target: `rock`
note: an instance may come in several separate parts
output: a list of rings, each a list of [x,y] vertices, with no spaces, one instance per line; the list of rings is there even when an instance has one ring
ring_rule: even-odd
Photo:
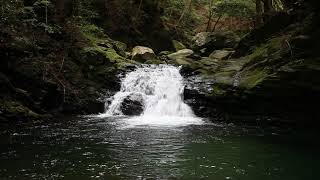
[[[148,60],[150,60],[157,59],[157,58],[153,50],[150,48],[142,46],[137,46],[132,49],[132,59],[139,62],[143,63],[147,61]]]
[[[184,50],[179,50],[179,51],[168,55],[169,59],[174,60],[180,59],[182,58],[186,58],[194,54],[194,51],[190,49],[182,49]]]
[[[183,50],[181,49],[186,49],[186,46],[182,43],[176,40],[173,40],[172,42],[176,51]]]
[[[209,57],[213,59],[224,60],[229,58],[235,51],[225,50],[216,50],[212,52]]]
[[[174,52],[166,51],[161,51],[158,55],[160,56],[165,55],[166,56]]]
[[[206,95],[211,94],[213,84],[215,83],[212,77],[206,77],[202,75],[192,75],[194,76],[186,77],[185,79],[185,83],[186,85],[184,91],[184,99],[187,104],[191,107],[196,115],[200,117],[213,117],[215,116],[215,112],[213,108],[214,101]]]
[[[108,40],[99,40],[101,41],[97,42],[97,45],[101,47],[108,48],[113,48],[113,47],[112,43]]]
[[[86,47],[88,48],[84,48],[80,53],[80,60],[85,63],[89,64],[87,65],[97,66],[102,65],[107,62],[107,60],[105,52],[101,49],[94,47]]]
[[[94,114],[103,113],[105,110],[105,103],[101,101],[94,100],[90,100],[86,102],[86,106],[87,106],[86,110],[86,114]]]
[[[119,55],[120,55],[124,57],[128,56],[126,54],[127,45],[125,43],[118,41],[114,41],[113,43],[113,47]]]
[[[145,64],[165,64],[166,63],[166,59],[163,58],[165,57],[160,57],[160,60],[157,59],[151,60],[146,61]]]
[[[16,121],[20,121],[33,120],[40,118],[40,115],[31,110],[20,102],[15,100],[4,100],[0,105],[0,109],[2,112],[2,116],[3,116],[8,119],[12,119]]]
[[[239,36],[232,32],[226,31],[228,32],[202,32],[197,34],[192,40],[192,47],[193,49],[202,53],[202,55],[208,55],[208,53],[210,53],[214,50],[228,48],[235,48],[238,44],[240,40]]]
[[[113,63],[125,62],[126,60],[125,58],[119,55],[116,51],[117,50],[112,49],[108,49],[108,50],[104,52],[105,58],[109,61]]]
[[[143,111],[144,108],[143,107],[142,101],[143,101],[142,97],[139,95],[131,95],[124,99],[124,100],[121,105],[121,110],[124,115],[132,116],[135,115],[140,115]]]
[[[212,67],[213,66],[217,67],[219,62],[217,59],[215,59],[208,57],[203,57],[199,62],[205,66],[208,66]],[[214,71],[214,69],[212,69],[210,70]]]

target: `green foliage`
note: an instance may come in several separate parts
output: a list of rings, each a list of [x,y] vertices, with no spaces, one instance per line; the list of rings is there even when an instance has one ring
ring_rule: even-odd
[[[216,2],[214,7],[213,8],[214,13],[220,16],[224,15],[236,17],[245,17],[250,18],[254,16],[255,14],[254,3],[253,5],[252,1],[244,0],[221,0]]]

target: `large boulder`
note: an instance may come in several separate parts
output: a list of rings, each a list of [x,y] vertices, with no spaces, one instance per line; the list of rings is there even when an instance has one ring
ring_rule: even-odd
[[[132,59],[139,62],[143,63],[149,60],[152,60],[157,58],[153,50],[150,48],[142,46],[137,46],[132,49]]]
[[[105,65],[105,64],[110,65],[111,63],[111,59],[108,59],[106,56],[106,52],[100,48],[92,47],[87,47],[83,49],[80,52],[79,56],[79,60],[83,63],[94,66],[98,66]]]
[[[174,53],[168,55],[168,58],[171,60],[175,60],[183,58],[186,58],[193,55],[194,53],[194,51],[190,49],[182,49],[184,50],[180,50]]]
[[[206,56],[214,50],[222,49],[227,48],[235,48],[238,44],[240,40],[240,37],[234,33],[229,31],[225,31],[227,32],[201,32],[196,35],[192,40],[192,48],[197,51],[201,52],[201,54]]]
[[[144,109],[143,104],[143,100],[141,96],[139,95],[134,95],[134,94],[129,96],[124,99],[121,105],[121,110],[124,115],[132,116],[134,115],[138,115],[142,114],[142,113]]]
[[[213,59],[224,60],[230,58],[232,54],[234,54],[235,51],[231,50],[216,50],[212,52],[209,56],[209,57]]]

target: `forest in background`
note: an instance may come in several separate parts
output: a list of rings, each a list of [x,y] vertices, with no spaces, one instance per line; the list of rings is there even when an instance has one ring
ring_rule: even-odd
[[[22,22],[35,27],[41,27],[49,33],[53,33],[58,32],[65,22],[71,21],[85,28],[95,28],[105,32],[115,38],[130,44],[140,44],[148,39],[155,40],[172,38],[186,43],[190,43],[192,36],[199,32],[210,31],[226,31],[231,30],[243,34],[247,33],[251,30],[260,26],[278,12],[290,12],[294,6],[301,6],[302,2],[298,1],[282,0],[160,0],[156,1],[144,0],[131,0],[127,1],[121,0],[94,0],[90,1],[78,0],[58,0],[54,1],[40,0],[36,1],[32,0],[19,1],[3,0],[1,7],[1,22],[4,26],[9,22],[12,26],[15,22],[18,24]],[[152,34],[156,34],[151,37],[143,37],[148,34]],[[153,32],[160,29],[163,29],[167,31]]]
[[[104,102],[100,99],[113,94],[119,89],[119,75],[141,63],[154,64],[166,63],[183,66],[185,71],[199,74],[216,81],[211,90],[204,95],[192,94],[199,102],[196,106],[205,106],[206,110],[198,113],[210,116],[219,116],[217,108],[229,115],[222,114],[223,119],[233,113],[243,114],[255,112],[259,114],[269,112],[284,115],[277,108],[282,108],[284,112],[308,114],[316,120],[317,112],[316,107],[311,104],[318,100],[318,53],[319,43],[313,39],[319,39],[319,2],[315,0],[168,0],[94,0],[90,1],[80,0],[2,0],[1,6],[0,35],[0,78],[1,90],[0,118],[3,122],[32,120],[59,114],[86,114],[104,112]],[[196,33],[208,32],[208,38],[219,36],[236,41],[237,46],[227,47],[206,47],[209,52],[202,53],[202,49],[196,49],[194,40]],[[132,59],[132,48],[138,45],[154,49],[155,55],[144,61]],[[167,61],[170,54],[185,48],[192,49],[195,53],[190,56]],[[224,61],[210,57],[213,50],[219,50],[233,55]],[[234,87],[235,81],[239,81],[239,87]],[[229,106],[236,103],[238,106]]]

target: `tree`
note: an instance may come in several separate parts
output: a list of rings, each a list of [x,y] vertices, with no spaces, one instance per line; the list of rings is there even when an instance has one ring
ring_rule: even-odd
[[[225,0],[216,2],[213,7],[213,11],[214,15],[218,17],[212,30],[213,31],[214,31],[220,21],[220,19],[224,16],[235,17],[239,17],[251,19],[253,17],[254,11],[251,6],[251,5],[250,1],[244,0]]]
[[[256,3],[256,21],[255,19],[256,24],[255,22],[256,27],[258,27],[262,25],[263,24],[263,20],[262,16],[263,12],[262,5],[262,0],[256,0],[255,5]]]
[[[264,7],[264,16],[263,14],[264,18],[264,21],[268,21],[270,18],[272,14],[273,9],[273,5],[271,4],[273,4],[273,0],[265,0],[263,1]]]
[[[65,16],[64,11],[64,7],[65,9],[64,4],[64,0],[56,0],[56,21],[60,23],[63,23],[64,21]]]

